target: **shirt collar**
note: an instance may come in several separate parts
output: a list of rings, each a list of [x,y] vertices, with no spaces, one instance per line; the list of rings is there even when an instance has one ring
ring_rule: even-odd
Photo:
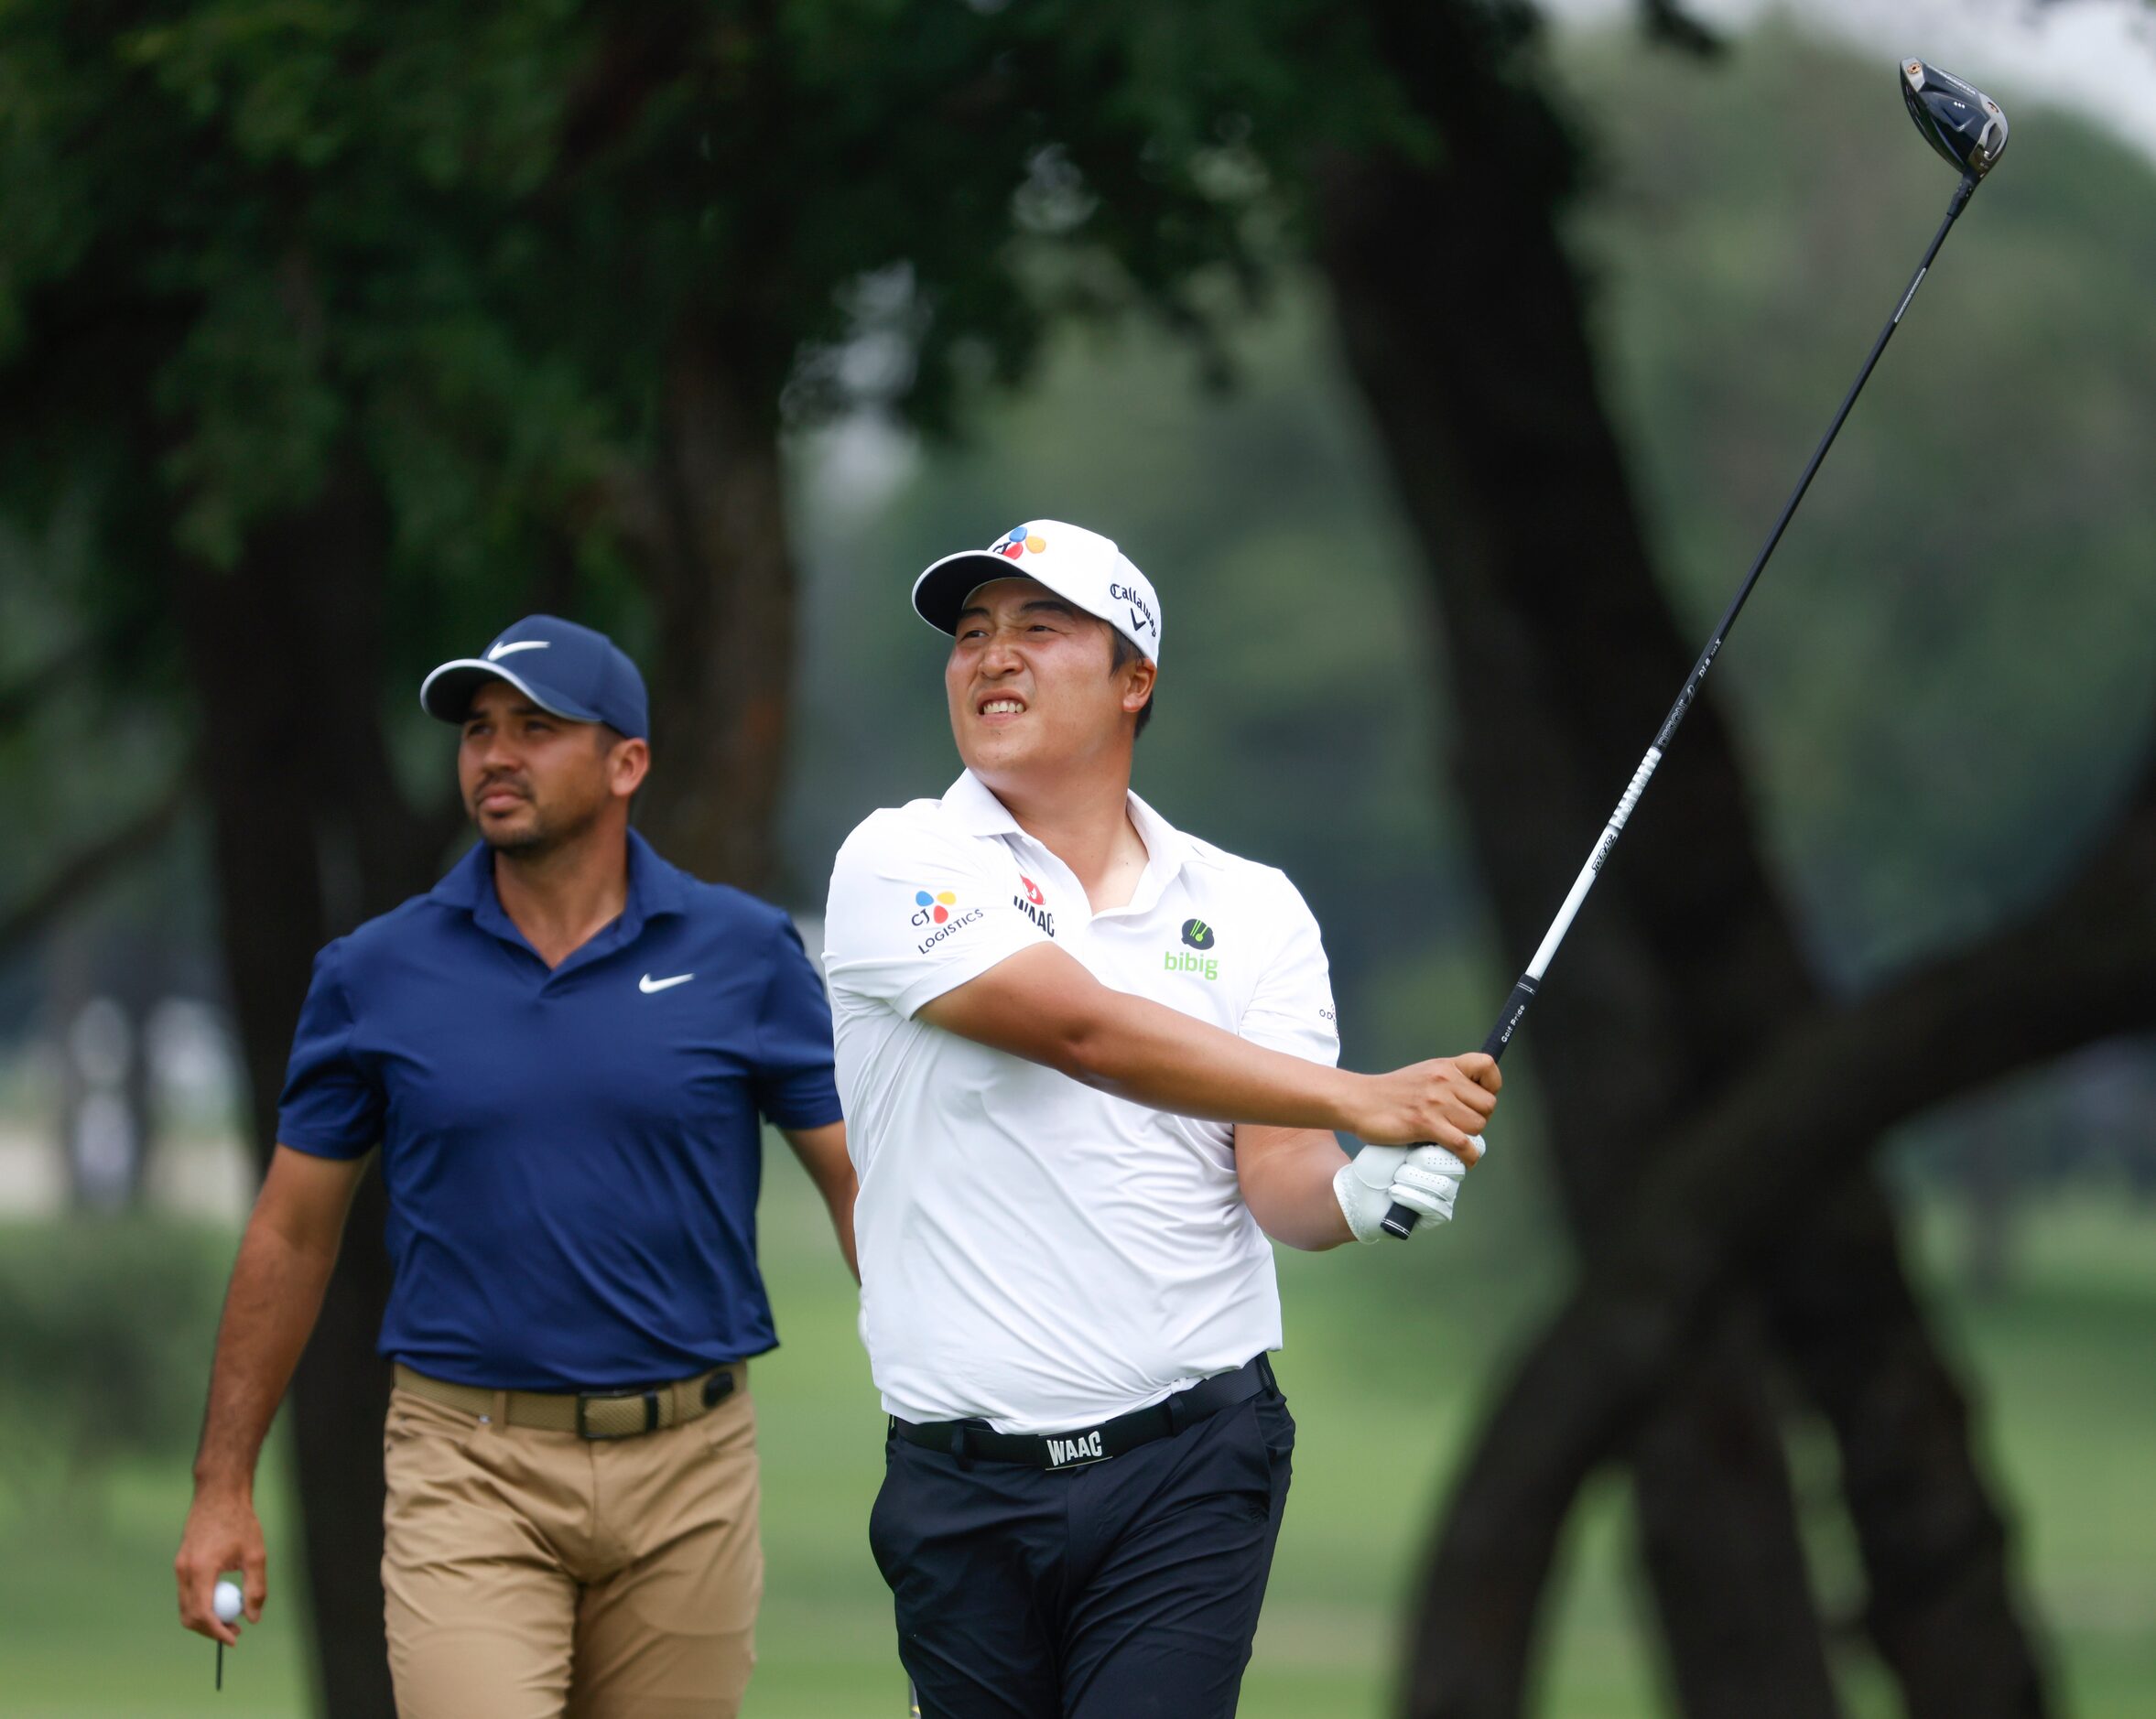
[[[1147,869],[1131,903],[1117,913],[1146,912],[1182,869],[1190,853],[1187,839],[1132,791],[1127,793],[1127,807],[1148,852]],[[987,786],[968,769],[954,783],[939,802],[960,827],[974,835],[1026,835],[1013,815]]]
[[[625,909],[616,923],[623,942],[636,936],[650,919],[686,911],[685,875],[659,856],[636,830],[627,832],[628,883]],[[493,851],[484,841],[476,843],[432,890],[430,898],[470,914],[482,928],[517,941],[523,940],[500,903],[493,879]]]

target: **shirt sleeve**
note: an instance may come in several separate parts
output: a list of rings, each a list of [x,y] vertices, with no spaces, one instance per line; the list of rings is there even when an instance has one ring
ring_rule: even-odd
[[[1279,880],[1279,916],[1287,932],[1260,977],[1238,1025],[1239,1034],[1249,1042],[1309,1060],[1337,1065],[1340,1048],[1329,969],[1319,926],[1298,891],[1283,876]]]
[[[908,1019],[927,1003],[1045,938],[1043,933],[1014,904],[1017,873],[1000,844],[932,828],[894,812],[873,815],[849,837],[835,863],[826,916],[826,971],[835,994],[881,1002]]]
[[[298,1017],[279,1106],[277,1141],[320,1158],[354,1159],[366,1153],[381,1138],[386,1104],[380,1085],[354,1052],[355,1018],[342,975],[342,939],[326,946],[316,957],[311,982]]]
[[[754,1092],[759,1111],[775,1126],[790,1129],[819,1127],[843,1119],[834,1078],[832,1020],[826,992],[792,923],[782,915],[777,919],[772,969],[757,1023]]]

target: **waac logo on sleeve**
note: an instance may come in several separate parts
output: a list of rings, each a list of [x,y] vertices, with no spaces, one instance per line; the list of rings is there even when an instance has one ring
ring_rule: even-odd
[[[1024,892],[1013,896],[1012,904],[1031,920],[1051,938],[1055,936],[1055,918],[1053,911],[1046,908],[1044,893],[1032,879],[1021,873],[1019,880]]]

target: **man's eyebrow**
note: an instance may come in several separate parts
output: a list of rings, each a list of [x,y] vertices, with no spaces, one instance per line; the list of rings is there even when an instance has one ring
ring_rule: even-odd
[[[1028,600],[1021,606],[1020,614],[1042,611],[1047,611],[1075,619],[1079,612],[1075,606],[1065,600],[1053,597]],[[960,622],[970,617],[989,618],[989,611],[985,605],[971,605],[960,611],[957,618]]]

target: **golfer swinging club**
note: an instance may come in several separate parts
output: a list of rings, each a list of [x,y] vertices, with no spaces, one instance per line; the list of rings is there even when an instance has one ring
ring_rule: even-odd
[[[1133,743],[1152,712],[1164,619],[1154,588],[1108,538],[1044,519],[926,568],[913,589],[920,616],[954,637],[944,686],[963,772],[945,796],[873,813],[841,848],[826,917],[839,1081],[860,1188],[855,1212],[868,1348],[891,1428],[869,1539],[894,1597],[901,1655],[926,1719],[1194,1719],[1231,1714],[1251,1649],[1289,1480],[1294,1425],[1265,1357],[1283,1339],[1269,1238],[1307,1250],[1375,1239],[1392,1201],[1443,1222],[1497,1099],[1497,1065],[1478,1053],[1370,1076],[1343,1071],[1319,927],[1286,877],[1179,832],[1129,789]],[[1348,1161],[1332,1130],[1376,1142]]]

